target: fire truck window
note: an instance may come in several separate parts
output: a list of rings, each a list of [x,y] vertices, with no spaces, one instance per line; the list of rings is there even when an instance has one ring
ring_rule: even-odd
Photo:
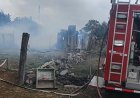
[[[117,24],[116,27],[116,29],[121,29],[122,31],[125,27],[125,24]]]
[[[117,15],[118,20],[119,19],[126,19],[127,18],[127,14],[119,13]]]
[[[140,17],[136,16],[138,17],[135,17],[134,22],[134,28],[133,29],[134,33],[133,31],[134,35],[133,33],[135,39],[134,39],[136,43],[137,48],[140,50]]]
[[[140,13],[135,13],[134,16],[136,18],[140,18]]]
[[[135,66],[140,66],[140,14],[135,14],[134,20],[133,31],[133,38],[131,44],[130,61],[130,63],[131,63]]]

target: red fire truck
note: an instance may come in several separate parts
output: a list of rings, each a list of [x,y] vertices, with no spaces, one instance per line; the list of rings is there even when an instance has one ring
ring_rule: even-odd
[[[128,2],[124,1],[119,1],[121,0],[115,1],[117,0],[112,0],[111,3],[112,3],[112,7],[110,11],[110,19],[109,24],[108,39],[107,48],[106,59],[104,75],[105,88],[109,90],[115,90],[127,92],[140,93],[140,5],[136,3],[134,4],[132,4],[130,0]]]

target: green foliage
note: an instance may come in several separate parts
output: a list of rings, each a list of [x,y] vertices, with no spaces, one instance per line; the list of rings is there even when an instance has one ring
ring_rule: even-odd
[[[98,22],[100,21],[94,20],[89,20],[87,24],[86,24],[84,28],[81,29],[84,30],[86,32],[90,32],[92,36],[95,36],[100,38],[103,37],[103,36],[107,29],[107,23],[106,22],[100,23]]]
[[[6,24],[11,22],[10,14],[5,14],[2,10],[0,13],[0,26],[6,25]]]
[[[97,68],[97,61],[98,63],[97,57],[91,57],[93,58],[89,58],[84,62],[74,65],[72,66],[74,66],[72,70],[71,68],[71,72],[78,76],[86,77],[91,75],[90,74],[92,75],[95,71]]]
[[[85,27],[82,28],[81,31],[84,31],[88,33],[89,35],[88,43],[87,48],[88,51],[92,51],[91,50],[95,52],[97,50],[98,50],[101,44],[101,41],[106,31],[107,31],[108,25],[106,22],[100,23],[99,21],[95,20],[89,20],[87,24],[86,23]]]
[[[12,21],[11,22],[10,14],[5,14],[2,10],[0,13],[0,27],[3,27],[16,29],[16,31],[21,32],[19,31],[30,32],[30,34],[35,35],[39,34],[40,31],[41,33],[41,25],[40,25],[36,22],[34,20],[33,21],[31,17],[17,17]],[[6,32],[9,30],[5,31],[6,30],[2,31],[0,32]]]

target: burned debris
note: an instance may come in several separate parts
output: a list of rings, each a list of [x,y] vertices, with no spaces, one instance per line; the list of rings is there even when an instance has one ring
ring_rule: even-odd
[[[87,77],[81,77],[73,75],[67,74],[65,75],[57,75],[57,80],[60,84],[67,85],[72,85],[81,86],[86,84],[89,80],[89,78]]]
[[[72,65],[77,64],[83,62],[84,60],[82,55],[78,53],[79,54],[76,54],[68,53],[66,57],[64,59],[64,57],[57,59],[52,59],[51,61],[47,62],[42,65],[40,65],[37,69],[33,71],[26,72],[25,78],[26,77],[25,83],[28,85],[34,85],[34,83],[38,82],[36,81],[39,77],[41,75],[37,76],[39,75],[37,74],[41,74],[41,72],[37,71],[38,70],[44,70],[44,75],[42,72],[43,77],[47,77],[48,73],[47,71],[50,70],[54,70],[55,74],[53,75],[54,79],[54,81],[56,81],[56,83],[58,83],[62,85],[74,85],[81,86],[85,84],[89,79],[88,77],[82,77],[78,76],[73,73],[71,73],[70,68],[71,70],[74,66]],[[54,84],[55,82],[54,82],[53,85],[56,85]],[[47,82],[47,78],[46,79]],[[45,73],[46,72],[46,75]],[[50,74],[51,76],[51,73]]]

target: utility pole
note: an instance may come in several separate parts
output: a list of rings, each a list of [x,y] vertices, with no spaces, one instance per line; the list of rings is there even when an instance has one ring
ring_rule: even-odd
[[[29,39],[29,36],[31,36],[27,33],[23,33],[22,38],[21,48],[20,55],[19,69],[19,74],[18,72],[19,76],[19,84],[22,85],[24,84],[25,68],[26,61],[27,53],[27,47]]]

